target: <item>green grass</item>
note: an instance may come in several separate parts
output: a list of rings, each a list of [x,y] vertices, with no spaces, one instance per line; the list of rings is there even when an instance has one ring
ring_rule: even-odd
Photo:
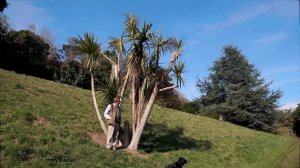
[[[279,158],[283,158],[294,147],[298,147],[295,142],[285,137],[252,130],[227,123],[204,117],[156,106],[153,109],[140,144],[140,152],[147,153],[148,158],[142,158],[130,155],[122,150],[116,152],[107,150],[103,147],[92,142],[87,133],[101,131],[91,99],[90,91],[77,88],[37,78],[18,74],[0,69],[0,140],[1,158],[0,167],[104,167],[162,167],[177,160],[178,157],[185,157],[188,161],[186,168],[212,167],[261,168],[276,167],[275,162]],[[130,105],[126,102],[123,108],[123,121],[130,118]],[[104,103],[99,103],[101,112],[105,107]],[[41,118],[43,122],[37,123]],[[100,98],[101,93],[97,93]]]

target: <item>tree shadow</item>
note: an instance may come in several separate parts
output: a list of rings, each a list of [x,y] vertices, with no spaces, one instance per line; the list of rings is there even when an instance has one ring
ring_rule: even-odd
[[[165,125],[161,124],[152,124],[148,123],[146,126],[144,131],[139,145],[139,149],[147,153],[156,152],[165,152],[177,150],[186,149],[200,151],[206,151],[211,149],[212,148],[212,144],[210,141],[206,140],[199,140],[184,136],[183,133],[183,127],[169,128]]]

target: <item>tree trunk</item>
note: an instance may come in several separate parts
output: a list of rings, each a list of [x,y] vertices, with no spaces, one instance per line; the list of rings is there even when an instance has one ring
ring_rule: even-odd
[[[118,73],[120,73],[121,67],[120,68],[121,64],[121,59],[122,55],[120,52],[118,55],[117,68]]]
[[[105,134],[106,136],[107,134],[107,129],[102,117],[99,111],[96,99],[95,91],[94,86],[94,80],[93,73],[91,73],[91,82],[92,96],[95,109],[100,123],[102,129]]]
[[[119,82],[119,77],[117,69],[117,65],[113,64],[112,65],[110,79],[111,83],[114,79],[118,81],[116,82]]]
[[[141,113],[143,109],[144,105],[144,97],[142,93],[144,91],[140,90],[139,91],[139,97],[138,104],[138,108],[136,112],[137,116],[137,122],[136,127],[140,127],[139,126],[141,122],[141,115],[142,115]]]
[[[123,97],[127,83],[128,79],[128,75],[129,76],[127,72],[124,83],[121,89],[120,97],[123,98]]]
[[[150,98],[148,103],[147,104],[142,117],[141,122],[139,126],[136,130],[134,134],[130,144],[127,148],[130,151],[136,152],[138,148],[138,144],[139,142],[144,128],[147,120],[150,114],[152,108],[154,104],[158,91],[158,82],[156,82],[154,87]]]
[[[133,118],[132,123],[132,130],[134,132],[132,132],[134,136],[136,125],[136,112],[135,114],[136,108],[136,103],[135,98],[136,100],[136,95],[135,91],[136,93],[134,82],[131,82],[132,86],[131,89],[132,87],[131,93],[132,91],[132,120]]]
[[[129,143],[129,123],[126,119],[126,121],[124,121],[124,125],[123,140],[123,147],[126,148],[128,147]]]

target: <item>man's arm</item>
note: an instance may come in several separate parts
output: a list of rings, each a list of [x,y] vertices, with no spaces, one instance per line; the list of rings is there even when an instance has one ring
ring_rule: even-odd
[[[104,117],[109,120],[111,119],[110,115],[109,114],[111,110],[111,105],[108,105],[104,113]]]

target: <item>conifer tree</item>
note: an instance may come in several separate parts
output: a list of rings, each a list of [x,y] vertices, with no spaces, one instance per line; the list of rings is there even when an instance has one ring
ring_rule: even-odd
[[[202,94],[200,98],[200,102],[210,113],[214,113],[218,115],[222,115],[228,121],[236,124],[255,129],[270,132],[274,129],[273,125],[275,120],[275,109],[277,106],[277,101],[281,96],[281,91],[277,90],[275,91],[270,89],[270,83],[266,83],[264,79],[261,76],[260,72],[255,68],[253,64],[250,64],[243,54],[235,47],[231,46],[226,46],[224,49],[224,54],[222,57],[215,61],[213,67],[209,68],[210,74],[208,77],[202,80],[199,79],[196,84]]]

